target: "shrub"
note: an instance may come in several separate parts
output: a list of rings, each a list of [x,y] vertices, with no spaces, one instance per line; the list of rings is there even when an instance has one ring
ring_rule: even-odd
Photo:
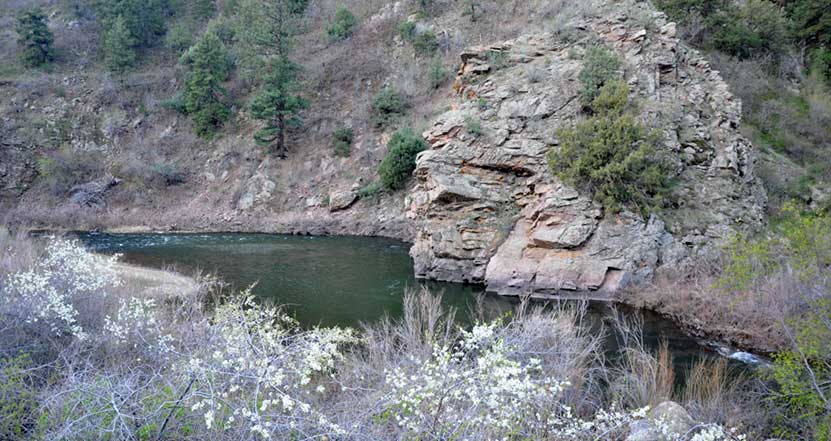
[[[778,6],[766,0],[749,0],[740,6],[736,7],[727,7],[718,11],[709,18],[708,25],[713,31],[705,43],[714,48],[742,59],[766,55],[770,55],[777,58],[783,53],[785,46],[788,42],[788,23],[779,10]]]
[[[164,185],[169,186],[178,185],[186,182],[186,173],[175,163],[158,163],[153,166],[152,169],[155,175],[158,176]]]
[[[38,404],[32,383],[32,363],[28,354],[23,353],[10,358],[0,359],[0,400],[0,439],[28,439],[27,433],[34,425],[38,409]]]
[[[403,40],[408,42],[412,42],[416,35],[417,30],[417,26],[415,22],[411,21],[403,21],[398,27],[398,31]]]
[[[466,117],[465,120],[465,127],[468,132],[469,133],[474,136],[478,136],[482,134],[482,130],[481,123],[479,119],[475,117]]]
[[[435,57],[428,66],[427,71],[427,78],[430,89],[437,89],[446,81],[449,75],[449,71],[445,67],[440,57]]]
[[[411,21],[404,21],[399,26],[399,33],[402,39],[412,44],[416,52],[421,55],[430,55],[436,52],[439,47],[438,39],[433,31],[428,29],[428,30],[419,31],[416,23]]]
[[[165,46],[170,49],[178,53],[182,53],[194,44],[194,37],[195,30],[192,24],[188,21],[180,21],[170,28],[165,38]]]
[[[192,6],[192,13],[194,17],[199,20],[206,20],[212,17],[216,12],[216,5],[214,0],[194,0]]]
[[[644,214],[663,206],[668,202],[668,195],[670,167],[658,152],[658,138],[642,125],[636,122],[633,116],[625,112],[619,98],[622,91],[628,94],[628,87],[621,82],[612,82],[603,87],[596,98],[594,106],[595,115],[571,127],[558,130],[559,147],[551,149],[548,154],[548,161],[553,173],[565,182],[590,193],[609,210],[615,212],[626,206],[632,206]]]
[[[352,35],[357,24],[357,19],[353,13],[344,5],[340,5],[336,12],[334,20],[327,29],[327,33],[331,41],[338,41],[347,39]]]
[[[487,56],[489,65],[494,71],[499,70],[507,66],[508,62],[506,53],[501,50],[489,50]]]
[[[367,198],[376,196],[380,194],[385,190],[381,182],[382,181],[374,181],[359,189],[357,193],[360,198]]]
[[[76,185],[101,171],[97,169],[98,164],[87,155],[77,153],[68,148],[63,148],[43,156],[39,156],[36,160],[36,166],[39,178],[46,184],[53,195],[63,197]]]
[[[546,70],[538,67],[532,67],[525,70],[526,77],[529,83],[538,83],[542,81],[546,76]]]
[[[430,55],[436,52],[439,47],[439,42],[434,32],[430,30],[426,30],[417,34],[412,41],[413,46],[417,53],[423,55]]]
[[[602,87],[605,83],[618,77],[618,72],[621,67],[621,61],[610,51],[602,47],[595,46],[587,49],[583,58],[583,66],[578,77],[582,87],[580,91],[581,101],[584,107],[589,108]]]
[[[816,73],[830,88],[831,86],[831,49],[819,48],[813,51],[811,55],[811,64],[812,72]]]
[[[384,128],[396,121],[399,117],[403,115],[408,107],[408,105],[399,92],[389,87],[384,87],[374,99],[372,105],[374,125],[379,128]]]
[[[403,188],[406,182],[416,167],[416,155],[427,148],[427,143],[423,138],[417,135],[409,128],[405,128],[397,131],[392,137],[388,144],[388,153],[379,166],[379,172],[383,186],[388,190],[393,191]]]
[[[354,138],[354,134],[352,128],[348,127],[339,127],[332,133],[332,145],[335,156],[348,157],[350,153],[350,149]]]
[[[52,32],[48,28],[48,19],[46,15],[42,10],[35,8],[22,13],[17,18],[15,30],[18,35],[18,43],[22,48],[21,59],[26,66],[33,67],[43,66],[53,59],[53,50],[52,46],[54,39]]]

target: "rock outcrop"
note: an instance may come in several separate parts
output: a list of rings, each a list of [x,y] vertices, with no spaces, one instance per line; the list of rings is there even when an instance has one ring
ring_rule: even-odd
[[[99,208],[106,205],[105,194],[112,188],[119,184],[120,180],[110,175],[99,179],[75,186],[70,189],[70,201],[80,207],[90,207]]]
[[[659,267],[679,265],[694,254],[706,252],[738,231],[758,228],[763,220],[764,192],[753,174],[753,147],[737,132],[742,108],[719,75],[698,52],[681,44],[675,34],[675,24],[667,21],[664,15],[639,2],[611,3],[602,16],[572,19],[570,38],[552,34],[526,36],[492,46],[471,48],[462,54],[451,106],[424,135],[433,148],[420,154],[416,171],[417,184],[408,199],[408,214],[419,226],[412,251],[417,277],[451,281],[482,283],[496,293],[547,297],[573,294],[604,298],[630,283],[648,280]],[[548,169],[545,154],[557,145],[556,130],[581,118],[578,94],[582,51],[596,43],[613,50],[623,62],[625,77],[639,106],[639,119],[662,134],[664,148],[674,160],[676,205],[646,219],[635,213],[610,214],[588,196],[557,180]],[[644,15],[652,25],[644,29]]]

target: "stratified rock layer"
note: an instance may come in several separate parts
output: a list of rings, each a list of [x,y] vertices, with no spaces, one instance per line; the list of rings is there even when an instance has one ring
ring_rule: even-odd
[[[628,284],[649,279],[658,267],[678,265],[696,253],[706,252],[738,231],[757,228],[762,224],[765,195],[753,174],[753,148],[738,132],[742,105],[729,93],[722,79],[697,52],[681,44],[675,34],[675,25],[643,3],[622,2],[609,6],[601,17],[575,19],[571,24],[578,39],[567,42],[555,35],[529,35],[497,45],[469,49],[462,54],[462,66],[455,83],[451,109],[439,117],[424,135],[432,147],[418,157],[417,184],[408,199],[408,216],[419,224],[412,252],[418,277],[442,280],[481,283],[500,293],[540,296],[560,296],[579,292],[581,296],[606,297]],[[545,160],[546,151],[557,146],[556,129],[574,123],[580,116],[578,93],[583,50],[591,44],[602,44],[615,52],[623,62],[625,78],[639,107],[641,121],[662,133],[664,147],[675,161],[677,205],[647,219],[633,213],[605,214],[602,206],[551,175]],[[653,25],[644,30],[644,16],[650,17]]]

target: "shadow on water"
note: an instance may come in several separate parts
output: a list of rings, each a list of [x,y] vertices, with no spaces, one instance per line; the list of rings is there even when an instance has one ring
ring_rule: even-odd
[[[409,244],[391,239],[358,237],[324,237],[231,233],[193,234],[124,234],[78,233],[78,238],[88,247],[101,253],[121,253],[125,262],[152,267],[173,266],[186,272],[198,269],[215,273],[237,290],[256,284],[253,293],[287,307],[303,326],[356,326],[363,322],[372,322],[386,315],[395,318],[402,314],[402,295],[405,289],[424,287],[443,293],[443,304],[457,308],[461,320],[470,323],[472,319],[467,313],[483,290],[481,286],[419,281],[414,278],[412,261],[408,253]],[[643,337],[647,347],[655,348],[666,339],[679,371],[685,370],[697,359],[717,356],[685,334],[672,322],[650,312],[617,305],[616,309],[626,315],[642,314],[644,326]],[[595,329],[608,328],[612,305],[593,301],[589,305],[587,318]],[[484,304],[486,310],[497,314],[511,310],[518,300],[487,293]],[[607,357],[614,359],[619,351],[618,342],[611,331],[605,341]]]

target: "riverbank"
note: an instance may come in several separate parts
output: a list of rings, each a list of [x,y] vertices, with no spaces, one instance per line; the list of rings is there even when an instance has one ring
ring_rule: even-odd
[[[105,209],[65,204],[57,208],[43,208],[50,205],[23,202],[16,206],[6,207],[2,221],[10,226],[18,228],[65,231],[99,231],[123,233],[152,232],[191,232],[210,233],[225,232],[318,235],[339,235],[385,237],[412,242],[415,236],[415,223],[404,215],[404,194],[393,194],[383,198],[374,197],[356,200],[348,210],[333,210],[327,206],[311,206],[301,210],[269,210],[249,211],[229,209],[222,207],[191,207],[187,205],[159,207],[116,207]]]

